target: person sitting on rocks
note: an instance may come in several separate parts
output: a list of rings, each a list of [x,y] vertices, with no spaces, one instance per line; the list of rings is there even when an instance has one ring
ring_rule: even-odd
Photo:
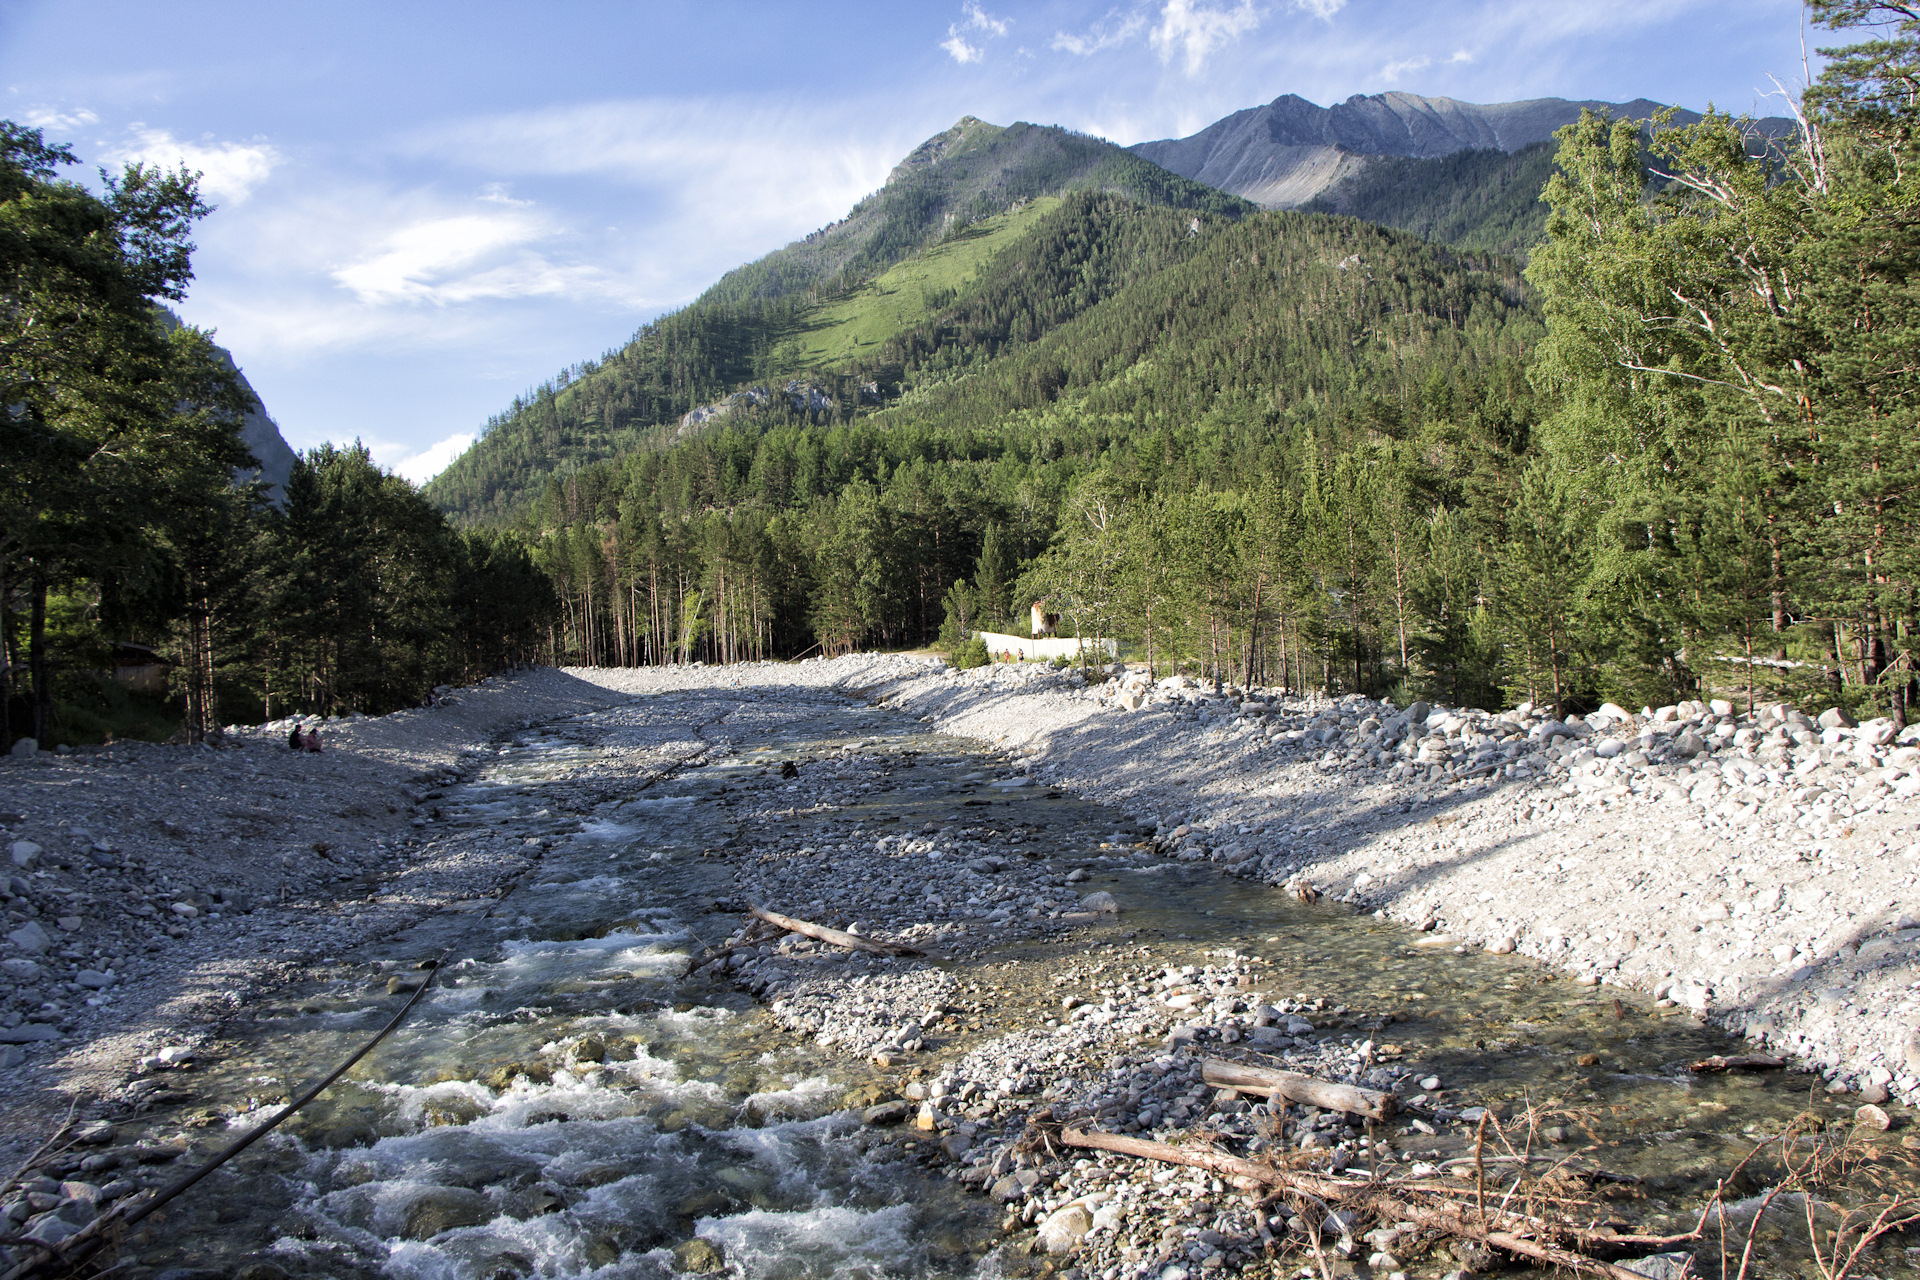
[[[296,722],[292,727],[289,734],[287,744],[290,750],[295,751],[304,750],[304,741],[300,725]]]
[[[321,743],[318,729],[316,728],[304,736],[302,740],[302,750],[318,754],[321,750]]]

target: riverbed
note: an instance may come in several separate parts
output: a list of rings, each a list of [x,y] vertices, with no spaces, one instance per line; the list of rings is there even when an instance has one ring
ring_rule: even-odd
[[[1206,1056],[1286,1066],[1395,1093],[1399,1122],[1365,1129],[1296,1111],[1280,1142],[1331,1169],[1439,1169],[1471,1152],[1482,1111],[1549,1152],[1606,1168],[1608,1208],[1645,1229],[1680,1231],[1758,1140],[1807,1114],[1843,1122],[1854,1109],[1797,1071],[1695,1074],[1688,1064],[1743,1048],[1690,1013],[1288,892],[1158,856],[1126,814],[1055,788],[1001,748],[943,734],[856,691],[760,682],[650,694],[503,736],[438,797],[439,822],[522,850],[529,868],[496,890],[326,957],[173,1068],[151,1070],[111,1149],[217,1148],[358,1045],[424,980],[434,983],[406,1024],[333,1091],[133,1236],[121,1256],[130,1275],[505,1277],[654,1275],[718,1265],[741,1277],[1009,1275],[1076,1265],[1107,1280],[1179,1270],[1293,1274],[1300,1261],[1284,1215],[1207,1179],[1160,1179],[1123,1157],[1051,1159],[1018,1149],[1031,1119],[1054,1110],[1133,1136],[1183,1140],[1199,1129],[1271,1154],[1273,1112],[1193,1086]],[[924,958],[880,959],[789,938],[741,939],[754,905],[917,947]],[[1116,1209],[1073,1257],[1035,1253],[1033,1226],[1061,1205],[1091,1197]],[[76,1177],[153,1184],[167,1167],[126,1161]],[[1408,1275],[1444,1275],[1460,1264],[1451,1254],[1403,1248]],[[1907,1273],[1905,1254],[1883,1245],[1876,1274]]]

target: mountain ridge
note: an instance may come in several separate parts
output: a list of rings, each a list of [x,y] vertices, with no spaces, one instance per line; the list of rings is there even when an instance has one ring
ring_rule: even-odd
[[[1019,122],[1003,127],[967,116],[910,151],[880,189],[858,201],[844,218],[726,273],[689,305],[643,326],[627,344],[536,389],[489,422],[479,440],[424,487],[430,501],[466,519],[505,519],[549,478],[642,446],[659,431],[664,441],[692,414],[721,402],[749,383],[776,383],[829,370],[852,380],[849,395],[874,378],[878,342],[871,332],[840,356],[811,351],[804,338],[816,319],[907,260],[975,236],[1049,197],[1078,192],[1112,193],[1142,206],[1175,208],[1212,220],[1235,220],[1259,212],[1245,199],[1174,174],[1114,143],[1066,129]]]
[[[1128,149],[1172,172],[1240,196],[1268,209],[1303,207],[1336,186],[1359,177],[1374,157],[1439,159],[1467,150],[1518,151],[1550,140],[1557,129],[1578,119],[1583,110],[1604,110],[1623,118],[1646,119],[1668,107],[1642,98],[1623,103],[1548,98],[1484,105],[1397,91],[1372,95],[1354,95],[1331,107],[1321,107],[1293,93],[1231,114],[1186,137],[1138,143]],[[1768,135],[1792,131],[1793,121],[1770,116],[1755,122]],[[1702,118],[1697,112],[1676,108],[1675,123],[1688,125]]]

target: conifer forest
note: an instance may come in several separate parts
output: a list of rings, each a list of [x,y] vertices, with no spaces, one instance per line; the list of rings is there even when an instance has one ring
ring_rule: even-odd
[[[380,470],[357,445],[308,452],[280,493],[251,476],[234,429],[246,406],[200,332],[156,319],[191,279],[189,232],[206,210],[190,175],[132,166],[96,193],[63,177],[71,152],[16,124],[0,135],[0,455],[0,615],[12,734],[78,740],[135,713],[109,673],[128,644],[165,656],[170,680],[152,729],[200,734],[237,719],[392,709],[503,665],[717,663],[935,645],[961,662],[984,660],[973,632],[1024,630],[1031,603],[1163,674],[1469,705],[1655,706],[1695,697],[1833,704],[1907,721],[1920,690],[1920,379],[1920,104],[1911,94],[1920,25],[1887,6],[1824,0],[1810,12],[1840,46],[1798,102],[1799,131],[1771,137],[1721,113],[1692,124],[1586,115],[1543,151],[1403,162],[1347,196],[1357,213],[1264,211],[1066,131],[969,124],[832,228],[729,275],[702,298],[514,401],[467,454],[421,490]]]

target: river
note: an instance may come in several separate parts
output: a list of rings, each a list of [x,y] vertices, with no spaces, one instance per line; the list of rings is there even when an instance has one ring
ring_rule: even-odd
[[[273,1110],[381,1026],[438,956],[433,986],[406,1024],[321,1100],[147,1224],[122,1253],[133,1277],[391,1276],[419,1280],[653,1276],[703,1260],[700,1238],[745,1280],[1021,1274],[1044,1264],[1018,1243],[1025,1226],[955,1173],[1047,1095],[1091,1091],[1121,1048],[1155,1061],[1165,1032],[1079,1041],[932,1130],[864,1124],[862,1110],[1065,1021],[1063,989],[1105,1004],[1122,1030],[1152,1007],[1155,976],[1189,967],[1234,973],[1251,1006],[1274,1000],[1313,1026],[1292,1052],[1327,1063],[1355,1053],[1436,1121],[1377,1136],[1355,1158],[1443,1161],[1466,1150],[1460,1111],[1533,1112],[1540,1141],[1603,1163],[1631,1189],[1619,1210],[1643,1228],[1685,1229],[1710,1189],[1763,1137],[1805,1113],[1844,1118],[1810,1073],[1693,1074],[1689,1062],[1742,1048],[1687,1014],[1608,987],[1581,987],[1529,961],[1434,945],[1406,928],[1155,856],[1124,816],[1031,782],[997,753],[847,695],[721,689],[663,694],[512,735],[438,800],[449,824],[485,824],[543,847],[541,860],[509,890],[327,959],[301,984],[234,1020],[220,1042],[123,1130],[123,1139],[180,1140],[207,1151]],[[916,1026],[920,1045],[877,1061],[856,1033],[857,1009],[811,1034],[751,994],[768,982],[805,982],[853,997],[925,971],[948,996]],[[925,962],[850,960],[820,948],[762,947],[743,969],[688,961],[740,930],[744,905],[777,890],[776,909],[916,938],[937,957]],[[1075,897],[1101,890],[1120,902],[1119,916],[1077,920]],[[1905,1254],[1882,1245],[1874,1274],[1913,1273]],[[1140,1259],[1155,1262],[1156,1224],[1134,1224]],[[663,751],[687,763],[653,782]],[[1786,1266],[1791,1233],[1766,1233]]]

